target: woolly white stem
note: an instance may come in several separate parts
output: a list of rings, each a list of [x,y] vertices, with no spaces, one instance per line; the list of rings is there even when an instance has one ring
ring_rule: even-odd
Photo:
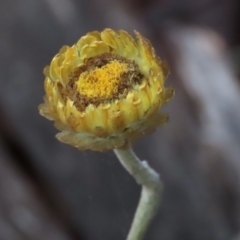
[[[138,184],[142,185],[142,188],[140,200],[129,232],[126,240],[142,240],[151,221],[158,209],[162,193],[162,184],[159,177],[159,174],[150,167],[146,161],[140,161],[131,148],[125,150],[117,149],[113,149],[116,155],[124,167],[135,179]]]

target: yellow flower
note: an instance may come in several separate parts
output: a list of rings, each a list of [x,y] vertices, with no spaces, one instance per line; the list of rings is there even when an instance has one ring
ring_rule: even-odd
[[[167,64],[159,59],[156,55],[151,43],[135,31],[136,41],[126,32],[121,30],[118,33],[110,29],[106,29],[101,32],[94,31],[87,34],[71,47],[67,46],[62,47],[60,51],[53,59],[49,66],[44,69],[45,79],[45,87],[46,95],[44,98],[44,103],[39,106],[40,114],[51,120],[55,120],[55,125],[61,132],[57,134],[57,138],[61,141],[74,146],[82,150],[89,149],[99,151],[116,148],[123,148],[127,147],[135,140],[145,134],[153,131],[158,126],[166,122],[168,118],[166,114],[158,115],[158,109],[164,104],[170,100],[173,95],[174,90],[171,88],[165,88],[164,83],[168,73],[168,69]]]

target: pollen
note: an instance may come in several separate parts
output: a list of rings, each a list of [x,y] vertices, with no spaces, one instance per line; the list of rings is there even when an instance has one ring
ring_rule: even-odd
[[[99,68],[99,67],[94,68],[82,73],[79,77],[78,81],[76,82],[79,93],[84,95],[88,97],[89,98],[102,98],[100,99],[112,98],[113,95],[118,93],[119,85],[121,81],[121,75],[127,72],[128,70],[128,64],[126,63],[121,62],[118,60],[113,60],[111,61],[105,65]]]

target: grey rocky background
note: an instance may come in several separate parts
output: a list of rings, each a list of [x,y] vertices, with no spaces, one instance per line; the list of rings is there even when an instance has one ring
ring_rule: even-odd
[[[164,184],[164,192],[161,207],[148,232],[146,240],[240,240],[240,90],[239,86],[240,52],[240,4],[238,0],[206,0],[202,1],[180,0],[150,0],[146,1],[126,0],[122,1],[114,0],[80,0],[2,0],[0,4],[0,137],[0,240],[123,240],[127,234],[139,196],[140,188],[125,171],[112,153],[80,152],[73,148],[57,141],[54,136],[57,132],[52,123],[39,116],[37,108],[44,96],[42,71],[63,44],[72,44],[88,31],[101,30],[107,26],[116,29],[124,29],[132,33],[135,28],[151,40],[158,54],[169,62],[171,74],[167,84],[176,86],[176,96],[163,110],[170,113],[170,122],[155,133],[137,142],[134,147],[140,158],[145,159],[160,173]]]

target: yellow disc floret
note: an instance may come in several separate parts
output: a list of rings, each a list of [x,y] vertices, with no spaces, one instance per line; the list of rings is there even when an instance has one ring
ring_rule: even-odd
[[[96,68],[82,73],[79,78],[77,82],[78,90],[81,94],[91,98],[97,97],[98,98],[110,98],[115,94],[118,92],[118,86],[121,79],[121,75],[128,70],[128,65],[125,63],[120,62],[117,60],[112,60],[112,61],[100,68]]]

